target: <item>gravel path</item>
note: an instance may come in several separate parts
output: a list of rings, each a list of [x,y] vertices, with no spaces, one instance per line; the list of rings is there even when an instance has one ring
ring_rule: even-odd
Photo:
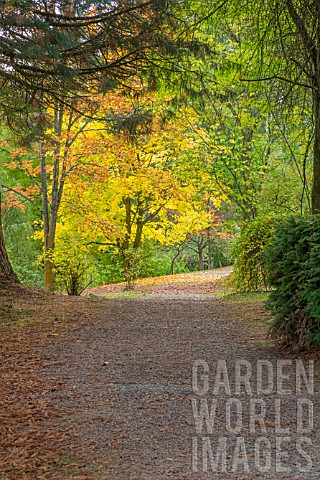
[[[96,476],[77,476],[77,470],[65,478],[122,480],[201,479],[320,479],[319,378],[317,371],[314,377],[314,392],[305,388],[304,369],[298,360],[278,350],[266,335],[267,315],[259,303],[230,303],[198,293],[188,295],[148,296],[129,299],[104,300],[96,311],[95,321],[72,327],[64,336],[52,340],[46,352],[46,363],[43,373],[51,382],[60,386],[60,390],[50,392],[51,400],[66,411],[59,427],[75,433],[80,443],[86,446],[88,464],[96,469]],[[257,373],[258,360],[262,374]],[[257,384],[257,379],[262,378],[262,385]],[[297,392],[301,378],[302,389]],[[308,427],[313,417],[314,424]]]
[[[232,266],[207,271],[197,272],[193,272],[149,278],[138,279],[135,282],[134,294],[146,296],[151,298],[158,297],[176,299],[186,298],[195,299],[206,299],[214,296],[221,291],[221,284],[232,271]],[[108,284],[86,290],[85,295],[110,296],[124,296],[125,283],[119,283],[117,284]]]

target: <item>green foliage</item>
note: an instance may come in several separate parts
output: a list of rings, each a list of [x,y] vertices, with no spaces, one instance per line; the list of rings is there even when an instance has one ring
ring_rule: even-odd
[[[122,272],[124,279],[126,283],[126,290],[131,290],[133,287],[133,282],[138,278],[144,261],[144,257],[143,252],[141,248],[135,248],[131,246],[121,253],[123,264]]]
[[[58,288],[67,292],[68,295],[79,296],[85,289],[93,284],[98,278],[95,259],[92,252],[84,242],[80,232],[76,232],[71,235],[67,225],[62,222],[57,226],[60,230],[61,234],[55,247],[54,251],[46,250],[43,255],[48,259],[52,259],[54,264],[54,270],[55,282]]]
[[[95,258],[95,262],[97,273],[99,277],[97,285],[102,284],[110,284],[122,282],[124,279],[121,272],[122,268],[122,260],[119,255],[115,255],[112,251],[108,251],[104,252],[100,252],[96,253]]]
[[[71,296],[80,296],[83,291],[88,287],[92,285],[94,273],[92,266],[92,264],[89,259],[85,257],[81,257],[74,253],[67,256],[63,256],[55,261],[55,265],[54,269],[55,273],[55,280],[60,290],[64,290]]]
[[[142,244],[142,248],[144,252],[144,261],[141,267],[140,274],[139,273],[140,278],[156,277],[157,276],[168,275],[170,271],[171,258],[169,249],[167,247],[163,247],[157,243],[149,240],[147,240]],[[187,271],[184,260],[180,258],[175,264],[175,273],[183,273]]]
[[[232,276],[232,286],[237,292],[255,291],[268,288],[265,256],[265,250],[272,238],[274,230],[274,218],[267,216],[257,218],[248,224],[234,244],[234,253],[235,257],[234,270]]]
[[[221,236],[218,236],[211,238],[211,269],[224,267],[232,264],[233,262],[232,247],[231,249],[232,241],[230,238],[225,238]],[[189,271],[197,271],[199,268],[199,255],[194,251],[188,248],[188,243],[186,249],[183,254],[183,258]],[[204,254],[204,267],[207,268],[208,266],[208,246],[205,247]]]
[[[42,269],[38,264],[37,260],[41,251],[41,247],[40,242],[34,239],[34,232],[33,225],[34,217],[30,208],[27,207],[24,212],[19,208],[12,207],[4,209],[2,214],[3,218],[3,225],[7,251],[11,264],[19,279],[25,285],[43,287],[43,276]]]
[[[233,239],[221,237],[214,237],[211,242],[211,264],[212,268],[219,268],[227,266],[232,265],[234,260],[232,251]]]
[[[130,247],[121,254],[121,252],[115,256],[117,272],[119,279],[126,282],[126,289],[129,290],[133,288],[134,282],[137,278],[145,278],[165,275],[170,273],[170,268],[171,258],[169,252],[163,247],[151,240],[147,240],[137,249]],[[176,263],[175,273],[182,273],[187,271],[183,260],[181,259]]]
[[[169,247],[164,247],[155,241],[146,239],[141,245],[139,249],[139,267],[134,277],[141,278],[155,277],[169,274],[171,261],[170,251]],[[102,252],[98,252],[93,253],[94,257],[94,265],[96,274],[93,280],[93,285],[99,285],[102,283],[117,283],[125,281],[125,276],[123,259],[120,253],[115,254],[112,251]],[[185,264],[183,257],[175,263],[175,273],[183,273],[189,271]]]
[[[282,339],[284,344],[293,346],[298,349],[314,346],[320,349],[320,216],[312,217],[292,217],[278,223],[273,239],[267,248],[268,282],[274,288],[266,304],[274,317],[272,330],[274,334]]]

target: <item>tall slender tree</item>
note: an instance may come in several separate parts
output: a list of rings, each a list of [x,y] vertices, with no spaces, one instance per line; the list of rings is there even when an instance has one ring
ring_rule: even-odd
[[[261,86],[265,84],[265,93],[271,96],[273,101],[273,108],[284,110],[283,122],[293,122],[288,110],[293,107],[300,107],[300,114],[302,118],[309,118],[308,128],[312,131],[313,150],[312,154],[313,166],[313,176],[311,198],[311,209],[314,214],[320,213],[320,32],[320,6],[318,1],[312,0],[272,0],[267,3],[261,0],[255,2],[247,1],[229,0],[225,3],[224,10],[219,10],[219,20],[216,16],[215,21],[226,23],[230,21],[238,23],[238,35],[247,41],[241,43],[242,47],[237,60],[244,82],[259,82]]]

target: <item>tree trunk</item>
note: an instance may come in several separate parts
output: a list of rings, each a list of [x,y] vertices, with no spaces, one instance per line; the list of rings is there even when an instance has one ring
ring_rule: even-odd
[[[174,269],[175,261],[177,257],[173,257],[171,260],[170,267],[170,275],[173,275],[174,273]]]
[[[207,239],[208,247],[208,270],[211,270],[212,266],[212,239],[210,235],[211,232],[209,231],[211,230],[210,227],[209,227],[207,231],[208,233],[208,241]]]
[[[46,291],[54,291],[54,264],[53,257],[55,246],[55,239],[56,233],[57,219],[58,207],[54,206],[51,206],[50,214],[49,229],[45,238],[45,249],[44,272],[44,287]]]
[[[296,32],[299,36],[298,41],[300,41],[305,53],[305,57],[308,58],[306,65],[309,63],[310,72],[305,66],[302,71],[307,72],[313,91],[313,109],[314,131],[313,158],[313,180],[311,198],[311,208],[312,214],[320,214],[320,122],[320,64],[319,60],[320,52],[320,33],[319,26],[320,22],[319,7],[318,2],[313,2],[313,9],[310,10],[311,17],[304,16],[297,8],[297,3],[291,0],[287,0],[285,3],[289,14],[296,27]],[[312,2],[305,2],[306,10],[310,8]],[[312,32],[308,27],[309,22],[314,23]]]
[[[198,252],[199,256],[199,270],[202,271],[204,270],[204,265],[203,250],[201,247]]]
[[[54,289],[54,279],[53,264],[53,260],[52,255],[54,251],[54,243],[50,245],[50,243],[48,239],[46,239],[45,244],[45,256],[43,268],[44,284],[44,289],[48,292],[52,292]]]
[[[130,264],[130,260],[127,258],[125,258],[124,261],[124,269],[126,282],[126,286],[125,290],[127,290],[129,291],[133,289],[132,282],[132,278],[130,270],[131,266]]]
[[[178,259],[180,255],[182,250],[183,250],[183,246],[185,242],[184,240],[182,243],[183,244],[178,245],[176,254],[172,257],[170,267],[170,275],[173,275],[174,273],[174,268],[176,260]]]
[[[173,257],[172,257],[170,265],[170,275],[173,275],[174,273],[174,269],[175,263],[178,258],[180,254],[180,245],[178,249],[178,250],[175,256]]]
[[[314,144],[313,167],[313,175],[312,198],[312,214],[320,214],[320,90],[319,92],[320,85],[317,85],[314,94],[314,125],[315,123],[314,132]]]
[[[61,141],[62,125],[64,114],[64,107],[56,103],[54,110],[54,133],[55,137],[54,144],[54,156],[52,178],[51,205],[49,202],[48,194],[46,153],[43,149],[42,141],[39,142],[40,169],[41,177],[42,204],[43,220],[44,242],[44,251],[45,255],[44,264],[44,287],[46,291],[54,291],[54,269],[53,256],[55,245],[55,238],[58,212],[63,191],[65,172],[60,175],[61,147]]]
[[[11,265],[6,251],[3,232],[2,226],[1,215],[1,193],[0,195],[0,286],[4,286],[12,284],[19,284],[20,282]]]
[[[44,289],[47,291],[52,291],[54,287],[54,282],[53,263],[50,257],[53,252],[54,246],[50,240],[50,236],[52,239],[52,235],[50,235],[50,227],[51,221],[49,211],[48,189],[47,186],[47,177],[46,154],[43,150],[42,142],[40,140],[39,145],[40,168],[41,178],[42,206],[43,223],[44,243]]]

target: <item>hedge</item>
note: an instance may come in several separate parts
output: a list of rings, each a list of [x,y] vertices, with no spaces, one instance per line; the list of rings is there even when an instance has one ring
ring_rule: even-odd
[[[242,231],[234,246],[233,253],[235,258],[233,272],[231,280],[231,287],[238,292],[242,292],[268,289],[265,254],[265,250],[272,239],[274,231],[274,218],[265,216],[257,218],[247,225]]]
[[[277,222],[272,241],[268,244],[265,254],[267,273],[267,284],[273,289],[266,303],[274,318],[272,332],[282,339],[283,343],[297,349],[301,349],[313,347],[320,348],[320,215],[310,217],[297,217],[282,219]]]

